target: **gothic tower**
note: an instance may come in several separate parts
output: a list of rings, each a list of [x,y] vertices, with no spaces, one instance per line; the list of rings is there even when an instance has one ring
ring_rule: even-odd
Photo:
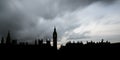
[[[2,37],[1,42],[1,44],[4,44],[4,37]]]
[[[9,32],[8,30],[8,34],[6,38],[6,44],[10,44],[11,42],[10,30]]]
[[[53,46],[56,50],[57,48],[57,35],[56,28],[54,26],[53,38]]]

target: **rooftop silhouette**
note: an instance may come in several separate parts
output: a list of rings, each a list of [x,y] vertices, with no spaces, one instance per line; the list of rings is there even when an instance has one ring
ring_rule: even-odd
[[[66,54],[75,53],[79,54],[82,52],[80,51],[87,50],[88,50],[88,48],[91,53],[90,49],[95,49],[95,50],[98,49],[96,50],[103,49],[101,50],[108,49],[119,49],[120,47],[120,43],[111,43],[108,41],[104,41],[104,40],[103,38],[100,42],[96,42],[90,41],[92,42],[88,42],[85,44],[83,44],[82,40],[81,42],[79,41],[75,43],[76,42],[71,42],[71,41],[66,43],[66,45],[65,46],[61,45],[60,49],[57,49],[57,32],[56,28],[54,28],[53,35],[53,47],[51,44],[52,41],[50,40],[46,40],[46,43],[43,43],[44,40],[42,39],[36,39],[34,43],[35,44],[30,44],[27,42],[19,42],[19,44],[17,40],[12,40],[11,37],[11,33],[9,30],[6,38],[2,37],[1,38],[0,49],[6,49],[10,48],[21,49],[25,49],[23,48],[28,49],[35,49],[39,50],[39,52],[51,53]]]

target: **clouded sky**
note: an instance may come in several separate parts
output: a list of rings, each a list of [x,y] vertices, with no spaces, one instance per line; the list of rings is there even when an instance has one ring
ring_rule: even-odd
[[[56,26],[58,34],[59,39],[58,37],[59,42],[64,43],[71,40],[78,41],[91,41],[91,40],[95,41],[99,41],[103,38],[106,40],[113,42],[120,42],[120,19],[120,0],[0,0],[0,36],[6,36],[7,31],[9,30],[12,32],[12,36],[14,36],[14,39],[17,39],[21,41],[34,41],[34,39],[39,38],[50,38],[52,37],[53,27]]]

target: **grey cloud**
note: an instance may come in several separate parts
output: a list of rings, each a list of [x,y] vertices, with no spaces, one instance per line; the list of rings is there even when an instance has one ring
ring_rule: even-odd
[[[68,40],[72,40],[81,39],[83,39],[91,37],[86,35],[91,33],[89,32],[91,31],[86,31],[80,34],[81,33],[73,33],[73,34],[69,36]]]
[[[63,6],[60,8],[67,10],[67,9],[70,10],[75,10],[80,7],[84,7],[96,2],[102,2],[107,3],[111,3],[117,0],[65,0],[63,1],[61,0],[59,4],[61,5],[59,6]]]
[[[21,11],[19,11],[17,7],[13,4],[12,0],[0,0],[0,36],[4,36],[5,37],[8,31],[8,30],[12,32],[12,34],[14,37],[18,37],[20,35],[16,33],[18,33],[18,31],[20,31],[26,28],[26,25],[29,25],[33,22],[29,20],[28,22],[28,17],[24,15],[25,14]],[[27,27],[28,29],[28,26]]]
[[[16,24],[17,22],[14,22],[19,19],[18,17],[20,17],[16,14],[16,12],[12,13],[11,12],[13,12],[9,9],[9,7],[8,7],[9,5],[7,4],[7,0],[2,0],[0,1],[0,12],[1,14],[0,14],[0,34],[3,35],[6,32],[6,30],[13,30],[14,31],[21,28],[18,26],[18,24]],[[19,22],[19,21],[18,22]],[[19,27],[19,28],[18,27]]]
[[[50,0],[52,1],[47,0],[43,1],[45,0],[23,0],[19,2],[23,4],[21,5],[23,5],[25,10],[26,10],[26,12],[37,15],[38,16],[40,16],[46,19],[46,20],[53,19],[57,16],[66,13],[64,12],[69,12],[74,11],[79,8],[82,8],[80,9],[84,8],[84,7],[89,5],[95,2],[101,1],[102,2],[108,3],[111,2],[111,3],[116,0]]]
[[[8,30],[12,30],[10,31],[14,33],[12,34],[20,39],[26,39],[28,40],[33,39],[38,36],[40,37],[41,36],[46,38],[47,37],[51,38],[52,36],[51,37],[52,30],[54,25],[58,27],[59,36],[61,37],[66,31],[72,30],[78,27],[79,26],[81,25],[79,24],[78,24],[74,21],[69,21],[72,19],[66,19],[66,20],[61,22],[61,21],[56,20],[56,18],[58,18],[65,15],[67,12],[71,13],[79,9],[83,9],[87,6],[88,6],[93,3],[97,2],[101,2],[107,4],[105,3],[110,4],[117,0],[15,0],[17,1],[11,0],[0,0],[0,34],[1,36],[5,35]],[[80,35],[77,35],[82,37],[79,38],[86,38],[85,34],[90,34],[85,32],[86,33],[84,33]],[[39,23],[38,22],[38,18],[43,18],[43,22]],[[79,37],[76,37],[76,39],[77,38]],[[76,36],[75,34],[74,38],[75,36]],[[48,21],[49,20],[51,21]]]

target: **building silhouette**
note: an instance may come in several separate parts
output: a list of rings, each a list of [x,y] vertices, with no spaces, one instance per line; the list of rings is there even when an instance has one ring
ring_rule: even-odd
[[[66,42],[66,43],[65,45],[61,45],[59,49],[57,49],[57,31],[55,27],[54,26],[54,30],[52,34],[50,35],[54,35],[53,36],[51,40],[49,39],[43,40],[45,39],[34,39],[36,40],[32,43],[34,44],[30,44],[29,42],[19,42],[19,41],[15,39],[10,39],[14,37],[11,37],[11,34],[9,30],[7,35],[8,36],[4,38],[4,37],[5,36],[1,37],[0,50],[3,49],[8,50],[8,48],[13,49],[13,51],[18,49],[18,50],[22,48],[23,50],[28,49],[28,50],[24,51],[25,53],[29,51],[30,50],[32,50],[32,51],[32,52],[37,53],[42,55],[45,54],[45,56],[50,56],[51,54],[55,54],[55,57],[57,53],[59,55],[57,56],[62,55],[66,55],[64,56],[73,55],[78,55],[76,54],[83,55],[80,53],[84,52],[87,54],[84,56],[88,55],[88,56],[92,54],[93,54],[94,51],[97,51],[96,55],[97,54],[101,54],[101,52],[103,52],[102,54],[107,53],[105,52],[112,50],[110,51],[114,51],[111,49],[120,49],[120,42],[116,43],[111,43],[108,41],[103,40],[105,39],[100,39],[102,40],[98,42],[90,41],[89,43],[87,40],[85,44],[81,41],[74,42],[76,41],[70,42],[72,41]],[[53,46],[52,47],[51,42],[53,42]],[[34,51],[33,51],[34,49],[36,50]],[[52,40],[54,41],[51,41]],[[14,49],[15,48],[17,49]]]
[[[6,44],[10,44],[11,42],[11,35],[9,30],[6,38]]]
[[[57,49],[57,34],[56,27],[54,27],[53,38],[53,48]]]
[[[4,37],[2,37],[1,42],[2,46],[4,43]]]

